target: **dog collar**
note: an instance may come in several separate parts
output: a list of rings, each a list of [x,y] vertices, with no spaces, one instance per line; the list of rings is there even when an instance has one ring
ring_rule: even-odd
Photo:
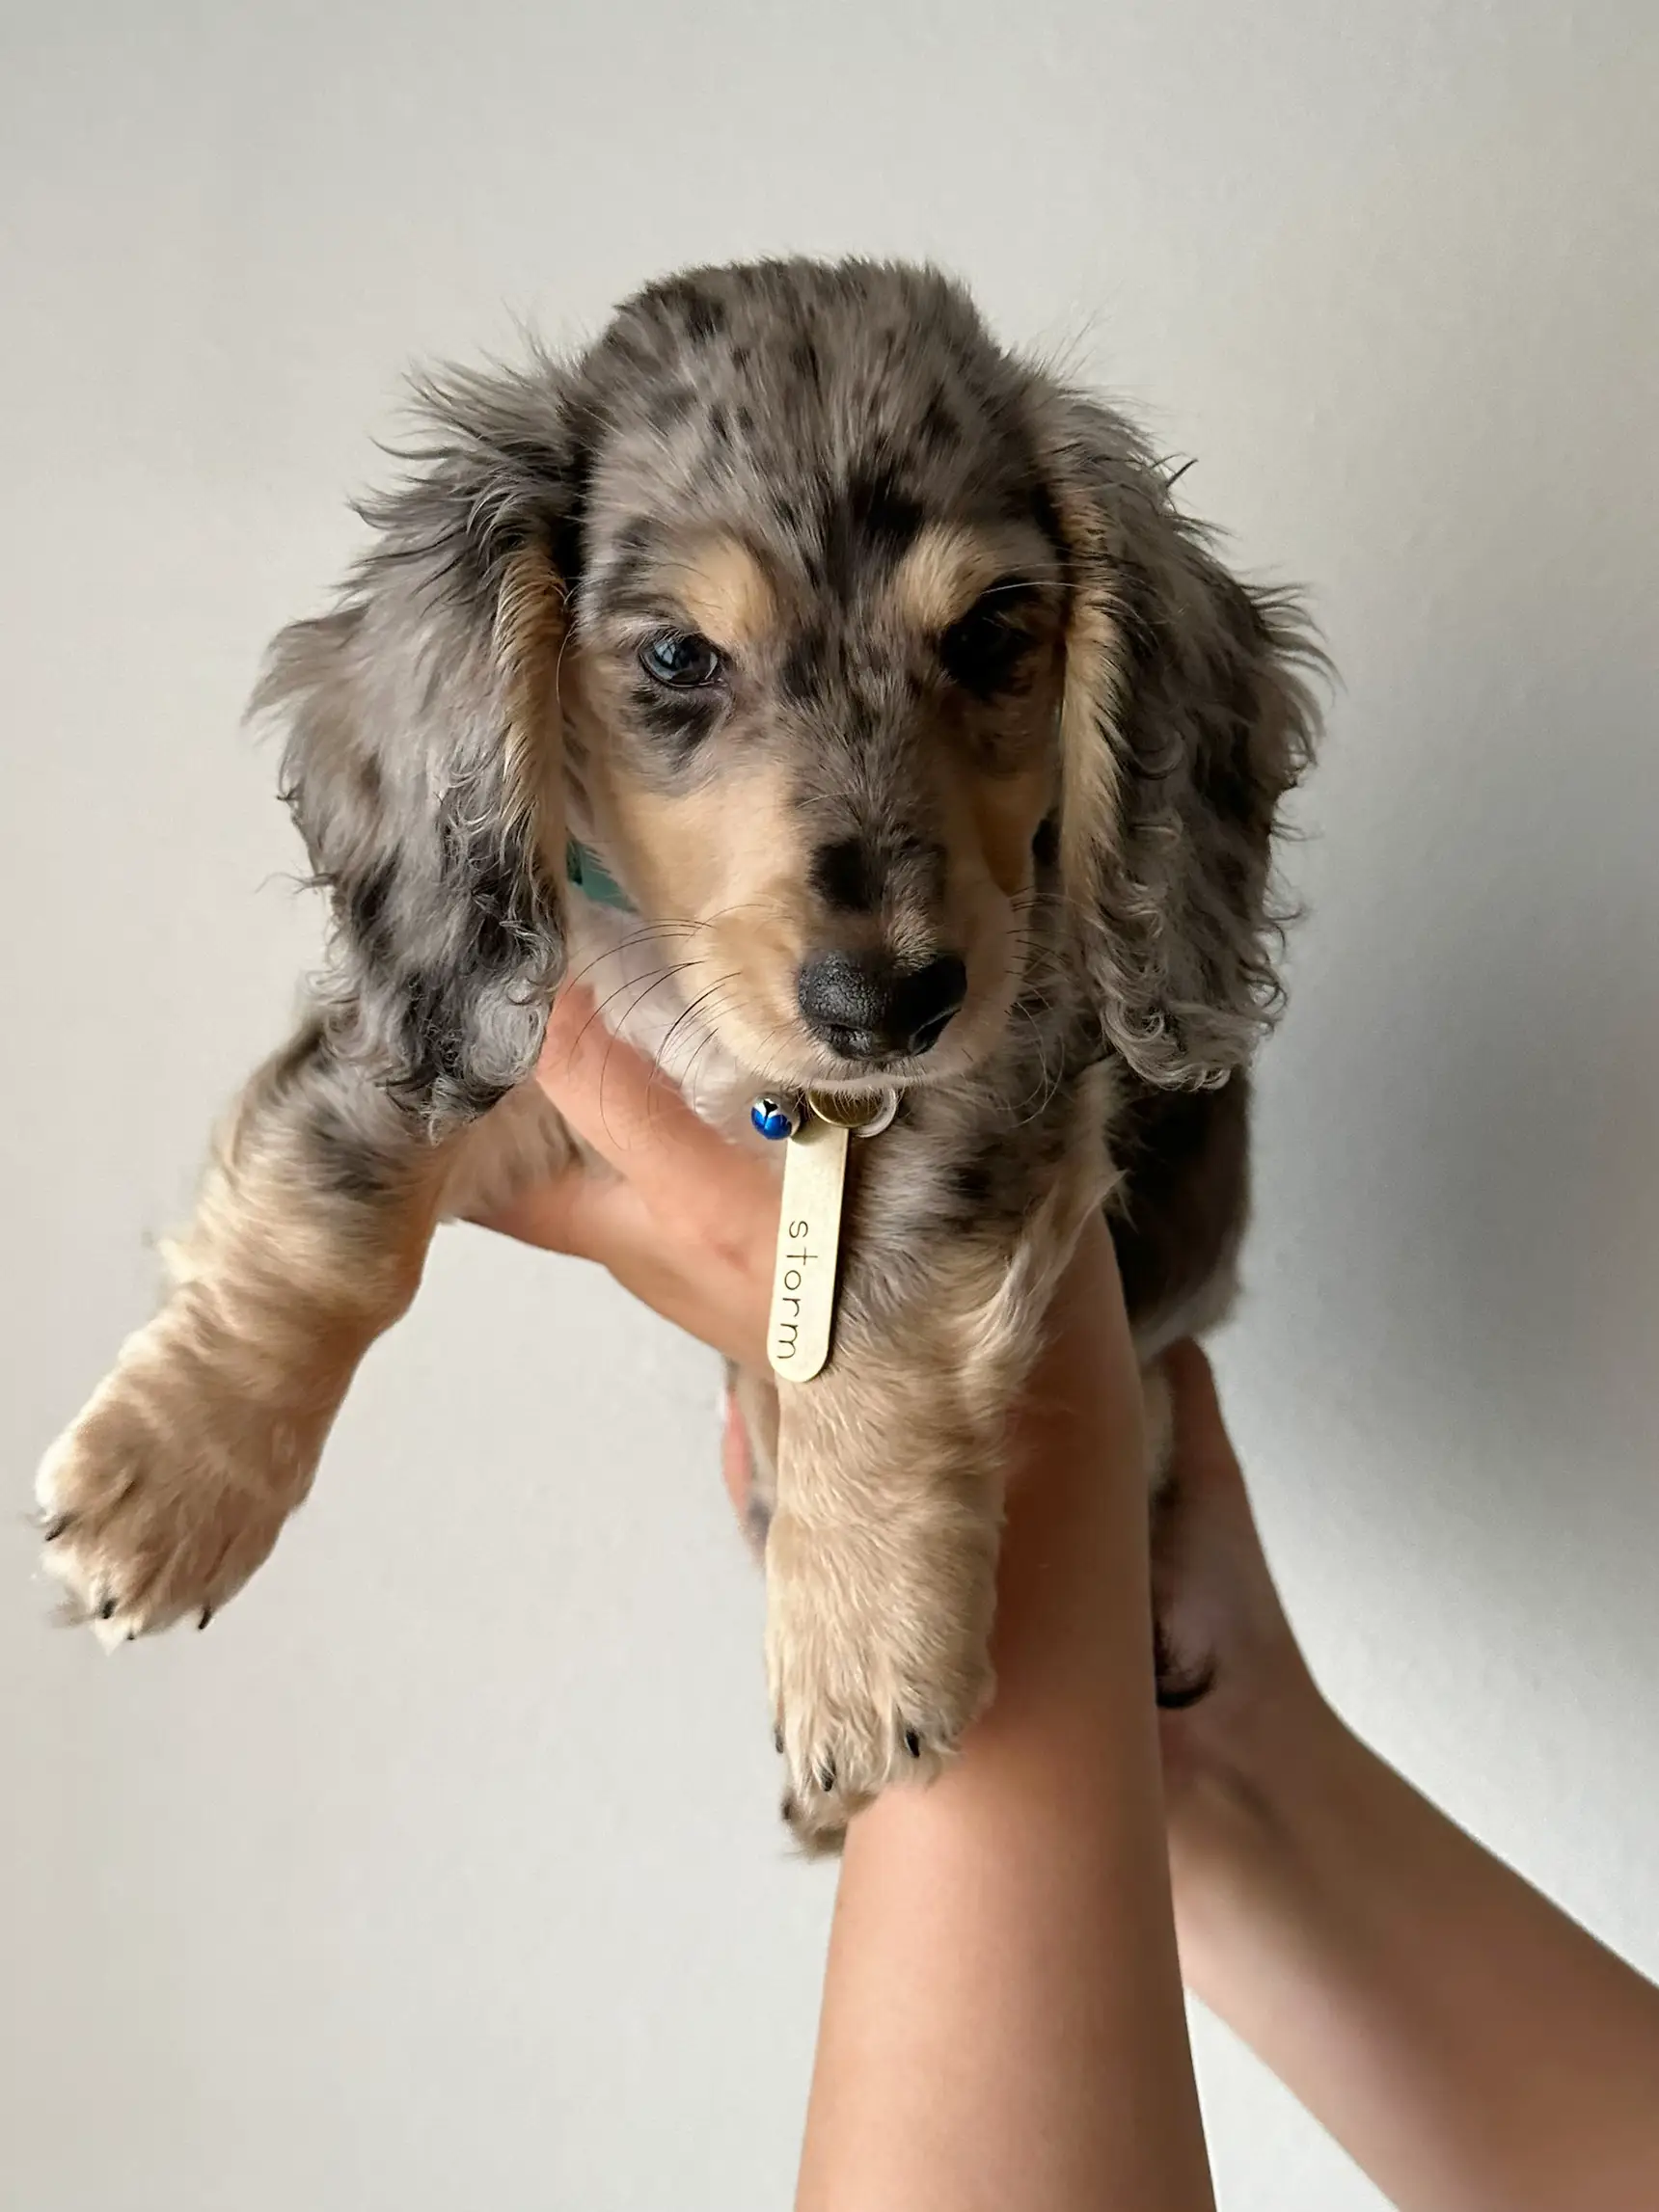
[[[623,912],[634,912],[633,904],[594,852],[575,840],[568,840],[566,850],[566,873],[568,880],[593,903]]]

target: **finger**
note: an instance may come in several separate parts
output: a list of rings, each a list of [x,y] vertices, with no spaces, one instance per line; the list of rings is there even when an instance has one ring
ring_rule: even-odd
[[[693,1207],[703,1221],[720,1225],[725,1236],[766,1227],[776,1211],[775,1186],[763,1162],[726,1142],[697,1117],[654,1067],[606,1030],[586,990],[569,990],[557,1002],[537,1069],[537,1080],[554,1104],[593,1150],[639,1189],[647,1201],[672,1207],[677,1215]]]
[[[1183,1466],[1193,1463],[1210,1465],[1231,1462],[1235,1456],[1221,1409],[1211,1362],[1197,1342],[1189,1337],[1171,1346],[1162,1357],[1173,1401],[1175,1428],[1174,1456]]]
[[[1172,1541],[1179,1524],[1192,1521],[1243,1537],[1251,1549],[1261,1548],[1245,1478],[1224,1418],[1211,1363],[1198,1344],[1188,1338],[1171,1347],[1163,1356],[1173,1407],[1174,1432],[1165,1511],[1158,1516]]]

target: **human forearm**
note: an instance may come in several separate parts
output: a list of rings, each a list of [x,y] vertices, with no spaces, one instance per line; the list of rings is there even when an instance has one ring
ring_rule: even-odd
[[[1183,1967],[1191,1986],[1246,2040],[1404,2212],[1649,2212],[1659,2200],[1659,1993],[1448,1821],[1316,1703],[1281,1726],[1262,1719],[1237,1769],[1188,1794],[1171,1839]]]
[[[1134,1376],[1106,1378],[1061,1348],[1044,1409],[1024,1417],[999,1591],[996,1700],[953,1768],[928,1791],[894,1791],[853,1823],[844,1859],[799,2199],[805,2212],[928,2212],[1019,2205],[1021,2212],[1201,2212],[1211,2204],[1176,1971],[1152,1697],[1144,1495],[1137,1439],[1121,1419]]]

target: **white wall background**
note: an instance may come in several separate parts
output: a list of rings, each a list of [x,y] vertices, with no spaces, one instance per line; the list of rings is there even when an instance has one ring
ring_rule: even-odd
[[[1659,1029],[1653,401],[1656,15],[1641,2],[1025,0],[519,4],[5,0],[0,13],[0,432],[5,1485],[20,1514],[34,1459],[150,1301],[149,1236],[184,1207],[207,1119],[279,1030],[316,919],[283,880],[298,850],[236,719],[263,639],[333,580],[406,357],[508,344],[516,314],[575,337],[645,275],[680,261],[784,248],[934,254],[970,277],[1003,333],[1075,353],[1198,463],[1183,495],[1231,529],[1246,565],[1310,580],[1346,682],[1294,868],[1314,906],[1265,1082],[1252,1299],[1220,1355],[1274,1556],[1319,1668],[1355,1720],[1443,1802],[1648,1971],[1659,1970],[1658,1180],[1651,1161]],[[414,1317],[369,1362],[313,1500],[262,1578],[211,1632],[121,1655],[48,1631],[24,1529],[0,1530],[0,2203],[18,2212],[449,2212],[484,2204],[590,2212],[744,2212],[787,2201],[831,1884],[780,1849],[757,1655],[759,1600],[714,1480],[709,1363],[582,1271],[449,1231]],[[1379,2200],[1221,2031],[1199,2022],[1204,2089],[1227,2212],[1358,2212]]]

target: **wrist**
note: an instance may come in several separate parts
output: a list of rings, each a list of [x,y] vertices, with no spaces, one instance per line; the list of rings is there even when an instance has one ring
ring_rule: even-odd
[[[1222,1707],[1211,1716],[1203,1750],[1186,1756],[1178,1785],[1168,1794],[1168,1831],[1172,1886],[1186,1980],[1201,1995],[1237,1929],[1286,1885],[1315,1882],[1330,1823],[1324,1816],[1355,1761],[1368,1755],[1304,1671],[1245,1710],[1230,1715]]]

